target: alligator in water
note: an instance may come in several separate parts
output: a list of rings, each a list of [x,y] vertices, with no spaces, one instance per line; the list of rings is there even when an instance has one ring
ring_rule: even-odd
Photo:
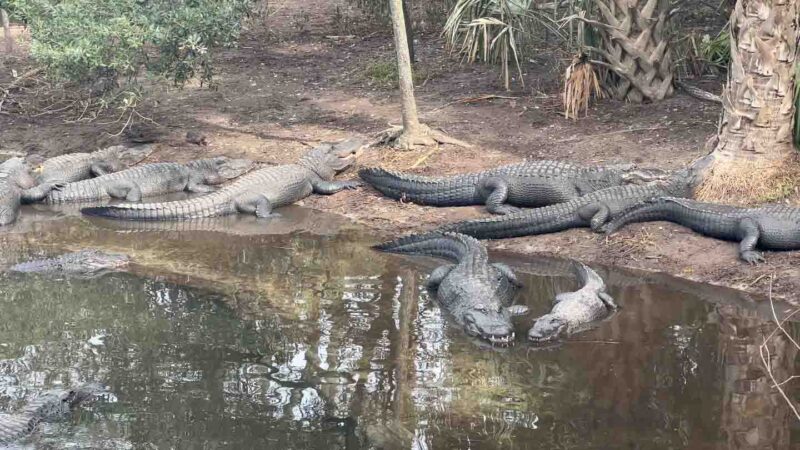
[[[489,212],[496,214],[509,214],[519,211],[513,206],[540,207],[568,201],[601,189],[637,182],[647,182],[665,178],[666,174],[662,171],[636,169],[632,166],[584,167],[556,161],[541,160],[508,165],[480,172],[444,177],[427,177],[395,172],[379,168],[366,168],[359,171],[360,177],[380,192],[391,198],[432,206],[461,206],[485,204]]]
[[[8,271],[24,273],[39,273],[61,275],[75,275],[92,276],[104,271],[118,269],[129,264],[130,258],[125,254],[103,252],[96,250],[83,250],[75,252],[68,253],[52,258],[31,261],[17,264],[11,267]]]
[[[747,208],[700,202],[681,198],[664,197],[651,200],[628,211],[607,224],[603,229],[607,233],[612,233],[628,223],[664,220],[676,223],[708,236],[726,240],[739,241],[739,255],[742,260],[752,264],[764,261],[763,254],[754,250],[758,247],[771,250],[800,250],[800,209],[782,205],[774,205],[751,208]]]
[[[108,174],[139,162],[147,157],[154,150],[151,145],[131,147],[115,146],[89,153],[75,153],[67,154],[48,159],[35,169],[37,183],[70,183]]]
[[[63,185],[59,183],[42,183],[38,185],[31,174],[28,164],[22,158],[14,157],[0,164],[0,225],[7,225],[16,221],[19,211],[22,202],[33,202],[42,200],[54,189],[59,189]]]
[[[580,227],[589,227],[597,231],[610,220],[633,206],[653,197],[664,196],[686,197],[692,194],[698,178],[693,169],[685,169],[675,173],[669,180],[637,185],[616,186],[589,193],[579,198],[566,202],[498,217],[491,217],[448,224],[441,227],[437,231],[449,231],[462,233],[481,239],[499,239],[549,233]]]
[[[107,200],[113,198],[136,202],[143,197],[162,195],[182,191],[207,193],[213,190],[210,185],[220,184],[228,179],[237,177],[249,170],[253,164],[250,160],[232,160],[225,157],[207,158],[183,164],[175,163],[160,163],[146,164],[95,178],[68,184],[60,190],[51,192],[45,199],[46,203],[55,204],[71,202],[89,202]]]
[[[45,392],[34,399],[17,413],[11,414],[0,414],[0,444],[8,444],[33,433],[40,423],[58,420],[68,414],[81,403],[90,402],[106,392],[100,384],[88,383],[69,389],[62,389]]]
[[[213,193],[193,199],[169,202],[138,204],[121,204],[112,206],[82,209],[83,213],[88,215],[129,220],[177,220],[220,216],[241,213],[254,214],[258,217],[265,218],[270,216],[275,208],[293,203],[314,193],[323,194],[332,194],[342,190],[356,188],[361,183],[350,181],[333,181],[334,176],[354,164],[358,152],[363,148],[364,144],[358,140],[348,140],[337,144],[324,144],[315,148],[302,157],[297,163],[263,168],[250,173],[232,183]]]
[[[512,306],[514,296],[520,284],[512,270],[506,265],[499,263],[490,263],[486,248],[478,241],[473,238],[455,233],[432,233],[425,235],[413,235],[378,245],[374,248],[387,252],[430,256],[443,258],[457,263],[438,267],[431,273],[427,283],[441,305],[469,335],[478,337],[495,345],[510,345],[514,340],[514,330],[511,320],[512,316],[526,313],[527,308],[519,305]]]
[[[551,312],[536,319],[534,324],[528,333],[528,340],[537,344],[550,343],[573,334],[590,328],[593,322],[606,318],[614,310],[618,308],[611,296],[606,293],[606,286],[602,278],[593,270],[581,263],[575,262],[574,271],[582,286],[578,291],[558,294],[555,298],[555,304]]]

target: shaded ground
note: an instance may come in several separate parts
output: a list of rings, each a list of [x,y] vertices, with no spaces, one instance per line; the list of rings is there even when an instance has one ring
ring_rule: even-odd
[[[366,137],[400,121],[396,91],[384,88],[385,82],[369,78],[377,65],[392,65],[391,36],[384,30],[363,30],[363,22],[345,7],[343,17],[332,14],[340,0],[315,1],[313,9],[302,2],[286,1],[277,3],[277,12],[267,20],[268,33],[262,23],[253,23],[237,49],[225,51],[218,60],[218,89],[212,90],[191,86],[181,90],[159,85],[138,110],[168,132],[152,160],[183,160],[210,154],[245,156],[268,162],[288,162],[316,142],[358,135]],[[681,95],[655,105],[635,105],[605,101],[591,111],[589,117],[574,122],[560,116],[558,77],[568,56],[542,54],[526,63],[526,87],[507,93],[501,87],[495,71],[485,66],[457,66],[447,55],[436,33],[417,35],[418,70],[426,76],[418,82],[417,95],[424,121],[474,145],[471,150],[446,146],[403,153],[382,149],[369,150],[360,163],[431,174],[459,173],[532,158],[548,158],[586,163],[631,161],[647,166],[678,168],[704,153],[705,140],[715,133],[719,107]],[[771,275],[775,273],[774,291],[786,295],[800,289],[800,253],[770,253],[767,263],[753,268],[737,261],[735,245],[701,237],[677,226],[658,223],[630,227],[608,240],[581,229],[551,235],[492,242],[491,247],[522,254],[549,254],[674,274],[689,279],[725,285],[763,294],[768,291]],[[0,152],[56,154],[98,148],[121,139],[115,136],[128,118],[112,110],[94,121],[64,122],[80,117],[80,108],[54,112],[67,105],[54,98],[51,105],[33,90],[18,98],[23,110],[27,101],[38,105],[37,113],[0,114]],[[310,198],[304,205],[341,214],[385,232],[387,237],[485,214],[480,208],[428,208],[386,200],[368,188],[335,196]],[[0,58],[0,85],[9,83],[11,69],[24,72],[25,57]],[[182,135],[194,128],[209,136],[209,148],[184,144]],[[516,98],[462,102],[489,94]]]

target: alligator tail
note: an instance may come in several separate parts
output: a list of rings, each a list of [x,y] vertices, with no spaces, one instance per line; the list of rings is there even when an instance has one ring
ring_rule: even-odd
[[[436,231],[461,233],[479,239],[501,239],[550,233],[561,231],[572,228],[588,226],[588,222],[580,218],[576,212],[575,202],[567,202],[539,208],[531,209],[508,215],[484,218],[448,224],[441,227]]]
[[[358,171],[360,178],[388,197],[420,204],[435,206],[465,206],[480,203],[478,192],[479,176],[475,174],[467,174],[450,177],[427,177],[395,172],[380,168],[365,168]]]
[[[151,221],[180,220],[207,217],[211,217],[228,214],[234,212],[229,202],[213,201],[214,194],[194,199],[168,202],[136,204],[130,203],[99,207],[82,208],[81,211],[84,215],[122,220],[136,220]]]
[[[409,235],[398,239],[373,246],[374,249],[390,253],[409,254],[438,257],[457,262],[476,252],[486,253],[481,244],[474,238],[457,233],[439,232],[434,231],[429,233]]]

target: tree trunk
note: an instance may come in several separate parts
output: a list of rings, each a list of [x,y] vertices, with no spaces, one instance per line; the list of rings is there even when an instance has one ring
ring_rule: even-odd
[[[415,55],[415,51],[413,39],[413,33],[412,22],[410,12],[411,4],[411,0],[402,0],[403,11],[406,33],[409,51],[409,59],[412,65],[416,60]]]
[[[793,187],[792,174],[799,174],[794,163],[796,153],[792,141],[795,84],[794,73],[800,35],[797,20],[800,7],[798,0],[739,0],[731,15],[731,59],[727,85],[722,94],[723,112],[716,144],[697,197],[709,200],[734,200],[746,203],[775,199],[790,193],[786,190]]]
[[[597,0],[598,9],[606,26],[599,26],[598,30],[601,36],[601,48],[596,49],[606,60],[605,65],[613,71],[610,89],[613,98],[634,102],[661,100],[672,94],[673,68],[667,27],[670,17],[668,0]]]
[[[14,40],[11,34],[9,17],[7,11],[4,9],[0,8],[0,19],[2,23],[4,35],[5,47],[5,53],[12,53],[14,45]]]

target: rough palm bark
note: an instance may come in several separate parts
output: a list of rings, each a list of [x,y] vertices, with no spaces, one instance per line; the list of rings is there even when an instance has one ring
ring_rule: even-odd
[[[13,38],[11,34],[9,16],[5,9],[0,8],[0,21],[2,21],[2,25],[4,34],[4,44],[6,53],[10,53],[13,51],[14,43]]]
[[[470,146],[458,140],[451,138],[420,123],[414,93],[414,88],[408,37],[406,30],[406,21],[403,9],[403,0],[390,0],[390,9],[393,23],[394,39],[397,57],[399,85],[401,93],[403,124],[402,128],[393,128],[383,133],[382,142],[393,142],[394,146],[401,149],[411,149],[418,145],[434,145],[438,143],[450,143],[466,147]]]
[[[595,49],[606,60],[599,63],[611,69],[613,76],[609,88],[613,98],[639,103],[646,100],[651,101],[661,100],[673,93],[673,63],[670,51],[668,24],[670,17],[667,0],[595,0],[603,22],[597,27],[601,37],[600,47]]]
[[[731,60],[727,83],[722,96],[723,110],[720,129],[698,197],[707,200],[738,200],[743,203],[777,198],[792,185],[797,172],[792,137],[795,81],[794,74],[800,36],[798,21],[800,2],[796,0],[739,0],[731,13]]]

